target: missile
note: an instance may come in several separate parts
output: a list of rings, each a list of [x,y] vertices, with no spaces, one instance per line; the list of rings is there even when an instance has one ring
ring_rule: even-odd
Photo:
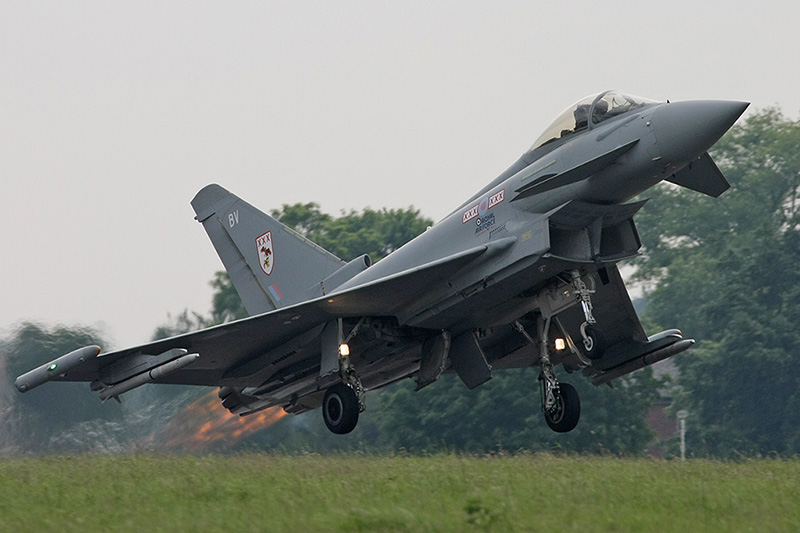
[[[607,383],[612,380],[663,360],[686,350],[696,342],[692,339],[682,339],[670,345],[611,369],[595,377],[591,382],[595,385],[599,385]]]
[[[91,345],[76,350],[47,363],[18,377],[15,381],[15,385],[20,392],[25,392],[56,378],[64,375],[97,357],[101,350],[100,346]]]
[[[118,399],[118,396],[133,389],[145,384],[154,382],[178,370],[187,366],[195,361],[199,358],[199,354],[183,355],[171,361],[158,366],[147,371],[124,380],[116,384],[110,386],[100,391],[99,396],[103,402],[110,398]]]

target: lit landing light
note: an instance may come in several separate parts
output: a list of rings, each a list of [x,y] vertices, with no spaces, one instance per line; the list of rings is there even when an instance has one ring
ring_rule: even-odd
[[[339,355],[342,357],[346,357],[350,355],[350,352],[348,344],[344,343],[339,345]]]
[[[565,339],[561,338],[556,338],[555,341],[555,349],[558,351],[562,351],[566,349],[566,343]]]

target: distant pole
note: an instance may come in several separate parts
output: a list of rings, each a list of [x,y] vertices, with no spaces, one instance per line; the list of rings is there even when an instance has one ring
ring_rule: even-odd
[[[677,414],[679,420],[680,426],[680,450],[681,460],[685,461],[686,444],[685,440],[686,426],[686,419],[688,416],[688,411],[684,410],[680,410]]]

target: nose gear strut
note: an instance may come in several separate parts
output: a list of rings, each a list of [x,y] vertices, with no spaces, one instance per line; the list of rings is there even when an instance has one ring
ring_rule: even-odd
[[[580,329],[583,342],[587,352],[591,352],[594,347],[593,339],[587,335],[587,327],[594,325],[596,321],[592,314],[593,308],[591,300],[591,296],[595,291],[588,288],[581,278],[579,271],[574,270],[570,272],[571,276],[571,284],[573,293],[580,304],[583,311],[585,320]]]
[[[603,338],[599,330],[595,326],[597,322],[593,315],[593,308],[591,297],[596,291],[589,289],[581,278],[579,271],[574,270],[570,272],[571,278],[570,282],[573,293],[580,304],[584,315],[584,321],[580,327],[580,332],[582,339],[585,352],[589,359],[596,360],[602,357],[603,343]]]

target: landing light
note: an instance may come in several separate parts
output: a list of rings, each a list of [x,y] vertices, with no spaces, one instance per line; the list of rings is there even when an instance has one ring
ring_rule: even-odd
[[[350,352],[348,344],[344,343],[339,346],[339,354],[342,358],[343,357],[349,356]]]
[[[53,363],[48,367],[48,371],[52,371],[56,370],[57,366],[57,364]]]
[[[558,351],[562,351],[566,348],[566,344],[565,339],[561,338],[556,338],[555,341],[555,349]]]

